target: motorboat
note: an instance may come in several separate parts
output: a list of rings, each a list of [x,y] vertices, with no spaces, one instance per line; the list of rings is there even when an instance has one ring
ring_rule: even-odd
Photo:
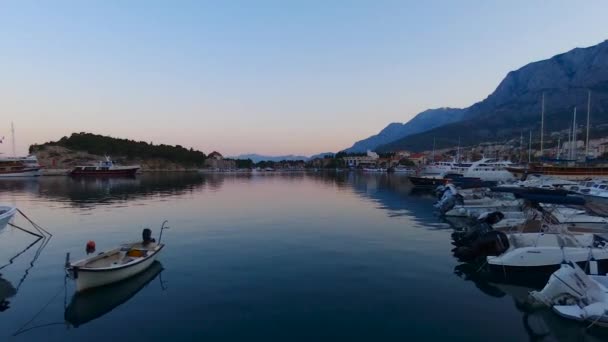
[[[66,262],[66,271],[70,277],[74,279],[76,283],[76,291],[79,292],[93,288],[118,282],[131,277],[147,269],[155,260],[160,251],[163,249],[164,245],[151,238],[151,229],[145,228],[142,234],[142,241],[124,244],[118,247],[75,262],[69,262],[69,253]],[[164,222],[161,228],[161,238],[162,236],[162,230],[167,228]]]
[[[17,212],[17,208],[12,206],[4,205],[0,205],[0,231],[4,229],[13,218]]]
[[[586,321],[599,326],[608,327],[608,276],[604,275],[587,275],[576,263],[570,262],[564,262],[557,271],[552,274],[544,288],[540,291],[534,291],[530,292],[530,297],[539,302],[547,306],[552,308],[555,313],[565,318],[580,321]]]
[[[107,155],[104,160],[100,161],[97,165],[83,166],[77,166],[72,169],[69,174],[72,176],[134,176],[140,168],[140,165],[122,166],[116,165]]]
[[[363,168],[364,173],[365,172],[372,173],[383,173],[387,172],[387,169],[383,168]]]
[[[72,298],[70,304],[66,307],[64,315],[65,320],[73,326],[77,327],[100,317],[106,314],[127,301],[134,296],[161,273],[163,268],[159,261],[155,261],[146,270],[128,279],[100,288],[96,291],[77,292]]]
[[[588,233],[572,233],[562,227],[562,231],[531,233],[516,233],[508,234],[509,242],[509,248],[499,255],[487,255],[487,263],[490,268],[499,272],[534,272],[538,274],[550,273],[556,270],[565,259],[574,262],[584,267],[591,259],[596,261],[599,272],[606,273],[608,269],[608,241],[598,234]]]
[[[42,168],[38,162],[37,157],[33,155],[30,155],[25,157],[0,157],[0,178],[27,177],[37,177],[41,175],[41,170]]]
[[[509,161],[504,161],[488,158],[483,158],[475,162],[459,163],[454,165],[451,170],[462,174],[466,177],[472,177],[481,179],[483,181],[490,181],[503,182],[515,180],[515,176],[510,172],[506,168],[513,164]]]
[[[412,168],[400,165],[392,168],[390,168],[386,171],[388,172],[392,172],[398,174],[412,175],[416,174],[416,170]]]

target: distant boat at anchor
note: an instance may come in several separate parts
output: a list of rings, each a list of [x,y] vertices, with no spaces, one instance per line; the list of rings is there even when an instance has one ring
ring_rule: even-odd
[[[134,176],[139,169],[140,169],[140,165],[122,166],[116,165],[110,158],[106,156],[104,160],[99,162],[98,165],[82,166],[77,166],[70,171],[70,175],[75,176],[85,176],[89,175],[94,176]]]
[[[0,178],[15,177],[36,177],[41,175],[41,167],[38,162],[37,157],[32,155],[25,157],[4,157],[0,156]]]

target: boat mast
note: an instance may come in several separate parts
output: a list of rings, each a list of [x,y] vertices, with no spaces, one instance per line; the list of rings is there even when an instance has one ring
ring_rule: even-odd
[[[529,136],[529,141],[528,158],[528,162],[530,165],[531,161],[531,150],[532,136],[532,132],[530,129]]]
[[[541,115],[541,123],[540,142],[540,153],[542,159],[543,153],[543,147],[544,127],[544,122],[545,102],[545,94],[543,91],[542,96]]]
[[[433,144],[432,159],[433,164],[435,161],[435,136],[433,139]]]
[[[573,121],[572,142],[573,146],[572,147],[572,159],[576,159],[577,158],[576,153],[577,155],[576,146],[576,107],[574,108]]]
[[[457,155],[457,161],[459,164],[460,160],[460,135],[458,139]]]
[[[561,149],[561,144],[560,146],[561,141],[561,137],[558,136],[557,148],[557,152],[556,155],[558,160],[560,159]]]
[[[12,144],[12,151],[13,157],[16,157],[15,137],[14,123],[12,122],[11,121],[11,126]]]
[[[591,93],[591,92],[592,91],[588,90],[588,97],[587,116],[587,121],[586,134],[585,153],[585,159],[587,159],[589,155],[589,142],[590,114]]]
[[[523,157],[523,131],[524,130],[520,131],[520,144],[519,151],[520,149],[519,163],[521,164]]]

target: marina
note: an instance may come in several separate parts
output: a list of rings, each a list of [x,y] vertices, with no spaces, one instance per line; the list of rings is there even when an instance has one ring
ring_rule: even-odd
[[[30,255],[28,251],[1,272],[7,285],[7,308],[0,323],[4,336],[58,341],[86,336],[96,342],[91,333],[111,330],[123,336],[159,340],[158,335],[235,338],[256,337],[288,338],[295,329],[305,338],[322,338],[329,336],[361,340],[379,336],[427,339],[483,340],[490,338],[507,341],[529,339],[531,333],[521,322],[524,317],[533,317],[533,328],[558,339],[565,334],[583,334],[589,338],[605,338],[600,327],[581,333],[580,323],[565,320],[553,327],[553,312],[524,309],[513,305],[514,297],[508,293],[512,282],[531,290],[541,290],[550,276],[530,284],[509,275],[504,280],[502,264],[496,272],[475,272],[463,280],[460,275],[471,265],[453,256],[452,233],[456,228],[434,210],[435,194],[416,192],[407,175],[357,172],[328,173],[206,174],[194,173],[145,173],[135,178],[93,178],[45,177],[0,182],[2,202],[12,201],[54,234],[18,291],[14,289]],[[172,228],[162,241],[168,245],[154,262],[137,275],[110,285],[78,292],[78,283],[65,277],[62,271],[66,252],[75,260],[85,255],[85,241],[94,240],[98,251],[110,250],[120,241],[130,241],[141,232],[141,225],[157,226],[164,219],[170,219]],[[28,241],[27,234],[6,230],[1,236],[1,257],[5,259]],[[169,314],[207,322],[203,328],[184,319],[151,326],[147,322],[164,319]],[[501,297],[487,294],[487,287],[507,290]],[[493,323],[481,328],[476,322],[491,314]],[[464,319],[443,330],[456,313]],[[444,293],[442,301],[430,301],[433,292]],[[484,193],[472,188],[465,198]],[[341,325],[342,321],[358,322],[357,327]],[[603,260],[600,250],[593,252],[597,261]],[[508,331],[496,339],[495,329]],[[141,320],[123,320],[137,313]],[[162,210],[170,200],[172,213]],[[282,215],[272,214],[275,207],[280,206]],[[243,306],[252,316],[242,317]],[[51,303],[43,308],[39,297]],[[332,329],[320,328],[333,321]],[[582,234],[581,243],[586,244],[587,235]],[[77,329],[65,329],[66,322]],[[582,260],[590,254],[587,247]],[[159,229],[152,229],[158,237]]]

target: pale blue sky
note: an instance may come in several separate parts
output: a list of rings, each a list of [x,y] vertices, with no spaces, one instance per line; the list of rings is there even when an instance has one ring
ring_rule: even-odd
[[[209,152],[216,150],[229,155],[248,152],[268,154],[305,154],[342,149],[396,121],[403,122],[424,109],[443,106],[462,107],[483,99],[492,92],[508,71],[577,47],[591,46],[608,38],[608,1],[252,1],[0,1],[0,136],[8,134],[11,119],[17,127],[18,150],[24,153],[28,144],[57,139],[72,132],[84,131],[169,144],[179,144]],[[8,144],[2,144],[0,152],[9,152]]]

